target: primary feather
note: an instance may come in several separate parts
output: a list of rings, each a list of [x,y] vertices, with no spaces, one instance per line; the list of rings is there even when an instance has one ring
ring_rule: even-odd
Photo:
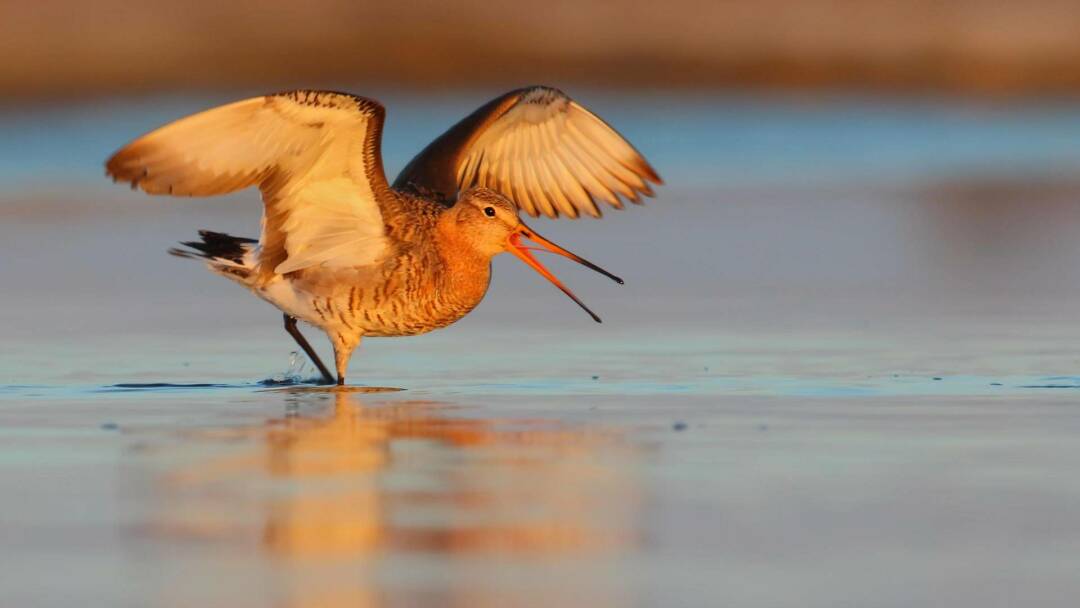
[[[641,195],[652,196],[650,183],[661,184],[662,180],[644,158],[618,133],[598,117],[560,91],[550,87],[537,86],[513,91],[491,101],[455,125],[416,156],[395,180],[394,187],[436,194],[445,201],[454,201],[458,192],[477,185],[491,188],[512,199],[522,209],[534,217],[542,214],[554,218],[563,215],[575,218],[583,213],[596,217],[601,216],[600,201],[621,209],[623,199],[639,203]]]
[[[262,235],[259,240],[259,274],[266,276],[284,274],[317,265],[340,267],[373,264],[386,254],[388,247],[379,199],[388,189],[379,151],[384,113],[381,104],[365,98],[333,92],[296,91],[235,102],[181,119],[143,136],[120,150],[106,164],[108,174],[154,195],[197,196],[228,193],[257,184],[265,205]]]

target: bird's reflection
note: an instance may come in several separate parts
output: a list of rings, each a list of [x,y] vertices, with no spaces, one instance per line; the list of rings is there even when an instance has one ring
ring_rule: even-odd
[[[213,541],[248,547],[244,560],[270,560],[299,570],[326,563],[368,566],[383,558],[426,555],[453,562],[456,556],[495,561],[577,558],[596,561],[623,554],[637,543],[638,486],[632,474],[633,450],[613,432],[540,420],[507,420],[469,417],[470,409],[436,402],[361,399],[352,392],[289,396],[289,414],[238,432],[217,431],[201,438],[217,445],[224,453],[168,473],[165,493],[169,496],[153,519],[158,538]],[[308,590],[317,588],[323,605],[338,586],[323,579],[318,585],[291,586],[287,605],[307,605]],[[370,584],[356,590],[346,584],[342,595],[352,599],[346,603],[375,605]],[[477,600],[483,589],[470,588],[468,597]]]

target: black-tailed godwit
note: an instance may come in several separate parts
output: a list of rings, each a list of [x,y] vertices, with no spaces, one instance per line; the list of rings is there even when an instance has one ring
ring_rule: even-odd
[[[621,209],[624,199],[637,202],[662,180],[644,158],[615,130],[557,89],[538,86],[513,91],[494,99],[449,129],[413,158],[391,186],[383,171],[380,147],[385,111],[377,101],[330,91],[294,91],[235,102],[178,120],[136,139],[107,160],[107,174],[151,194],[203,197],[258,186],[265,204],[259,241],[208,231],[173,254],[204,259],[211,270],[237,282],[284,312],[285,327],[331,384],[335,379],[296,327],[299,318],[328,334],[334,349],[338,385],[344,383],[348,361],[363,336],[412,336],[450,325],[480,303],[489,285],[491,258],[510,251],[557,286],[599,322],[599,318],[532,256],[523,238],[622,282],[615,276],[543,238],[518,218],[519,208],[532,216],[601,216],[599,201]]]

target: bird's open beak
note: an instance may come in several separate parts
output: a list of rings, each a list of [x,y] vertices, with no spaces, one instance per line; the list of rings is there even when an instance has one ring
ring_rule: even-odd
[[[623,280],[590,262],[564,249],[542,237],[534,231],[523,224],[508,236],[506,250],[518,257],[561,290],[590,315],[598,324],[602,320],[586,306],[583,302],[556,277],[533,257],[528,247],[521,243],[522,238],[529,239],[549,251],[570,259],[610,278],[619,284],[623,284]]]

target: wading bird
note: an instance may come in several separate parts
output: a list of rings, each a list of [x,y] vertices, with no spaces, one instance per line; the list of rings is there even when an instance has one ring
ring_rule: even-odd
[[[151,194],[204,197],[259,186],[264,204],[261,236],[257,241],[209,231],[171,254],[205,260],[209,269],[236,282],[283,311],[285,328],[319,369],[326,384],[335,380],[296,326],[298,318],[326,332],[334,348],[337,384],[344,384],[348,361],[363,336],[404,336],[424,333],[458,321],[481,301],[489,285],[491,259],[501,252],[513,253],[563,291],[599,323],[600,319],[533,257],[523,238],[623,283],[621,279],[541,237],[518,218],[519,208],[532,216],[600,217],[599,200],[620,209],[624,199],[637,203],[663,181],[641,155],[608,124],[555,88],[537,86],[511,91],[487,103],[434,140],[409,163],[391,186],[384,175],[380,149],[385,108],[374,100],[338,92],[299,90],[238,101],[189,116],[143,135],[115,153],[106,163],[106,174]]]

